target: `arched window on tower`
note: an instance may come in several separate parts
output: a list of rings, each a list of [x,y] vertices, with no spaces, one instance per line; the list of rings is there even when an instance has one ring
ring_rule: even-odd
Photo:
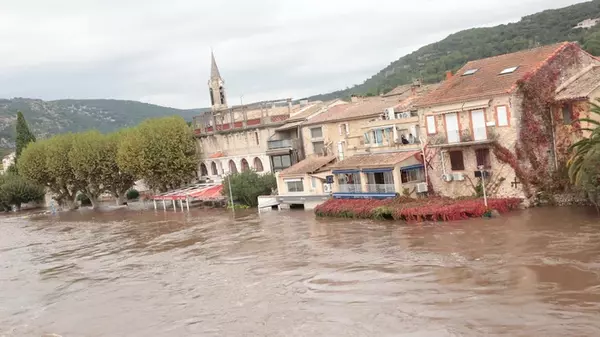
[[[213,89],[211,88],[209,88],[209,96],[211,101],[211,105],[213,106],[215,105],[214,98]]]
[[[257,157],[255,157],[254,160],[254,168],[256,172],[263,172],[264,170],[262,163],[262,161]]]
[[[225,94],[224,89],[221,85],[219,88],[220,102],[220,103],[224,105],[226,104],[225,99]]]
[[[217,166],[215,162],[213,162],[212,161],[211,166],[212,175],[217,176],[218,174]]]
[[[249,165],[246,159],[242,159],[241,162],[241,168],[242,172],[249,170]]]

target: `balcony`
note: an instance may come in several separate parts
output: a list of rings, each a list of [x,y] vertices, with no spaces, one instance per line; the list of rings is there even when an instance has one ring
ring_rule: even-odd
[[[342,193],[361,193],[362,191],[361,185],[359,184],[340,184],[339,187],[339,192]]]
[[[493,127],[482,127],[480,128],[474,128],[472,132],[470,129],[459,130],[454,130],[432,136],[430,136],[430,143],[435,147],[445,147],[464,146],[482,144],[491,143],[498,139]]]
[[[298,148],[299,143],[299,139],[285,139],[281,140],[269,140],[267,143],[268,150],[284,149],[286,148],[293,149]]]
[[[393,184],[367,184],[367,192],[370,193],[395,193],[395,185]]]

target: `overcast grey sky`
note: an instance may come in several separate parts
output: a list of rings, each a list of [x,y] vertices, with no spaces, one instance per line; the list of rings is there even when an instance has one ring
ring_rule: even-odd
[[[210,67],[210,47],[214,50],[221,73],[225,80],[229,101],[238,104],[242,94],[244,102],[285,97],[297,98],[344,88],[361,82],[401,56],[462,29],[516,21],[521,17],[544,9],[561,7],[580,2],[576,0],[362,0],[107,0],[0,0],[0,98],[25,97],[48,99],[73,98],[106,98],[129,99],[180,108],[204,107],[209,105],[207,83]]]

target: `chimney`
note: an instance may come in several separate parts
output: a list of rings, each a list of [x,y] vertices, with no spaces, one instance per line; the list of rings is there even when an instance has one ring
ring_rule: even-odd
[[[354,103],[358,102],[358,98],[356,94],[352,94],[354,95],[351,95],[351,102]]]
[[[446,71],[446,80],[450,80],[453,76],[452,71]]]

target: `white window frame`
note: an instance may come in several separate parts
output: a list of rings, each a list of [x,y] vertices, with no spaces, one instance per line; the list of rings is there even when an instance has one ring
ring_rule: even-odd
[[[426,116],[426,122],[427,130],[427,134],[431,135],[437,133],[437,127],[435,124],[435,120],[436,120],[434,115],[428,115],[430,116]]]
[[[502,126],[508,126],[510,125],[508,113],[508,107],[504,105],[500,106],[496,106],[496,114],[497,126],[501,127]],[[503,114],[504,118],[502,119],[501,117]]]
[[[298,178],[296,179],[284,179],[284,184],[286,185],[286,189],[288,193],[303,193],[304,191],[304,185],[303,180],[302,178]],[[290,191],[289,184],[290,183],[300,183],[300,185],[302,189],[301,191]]]
[[[339,135],[342,136],[347,136],[351,133],[349,131],[349,127],[348,123],[341,123],[337,125],[339,126],[338,127]],[[342,126],[345,126],[345,134],[342,130]]]

